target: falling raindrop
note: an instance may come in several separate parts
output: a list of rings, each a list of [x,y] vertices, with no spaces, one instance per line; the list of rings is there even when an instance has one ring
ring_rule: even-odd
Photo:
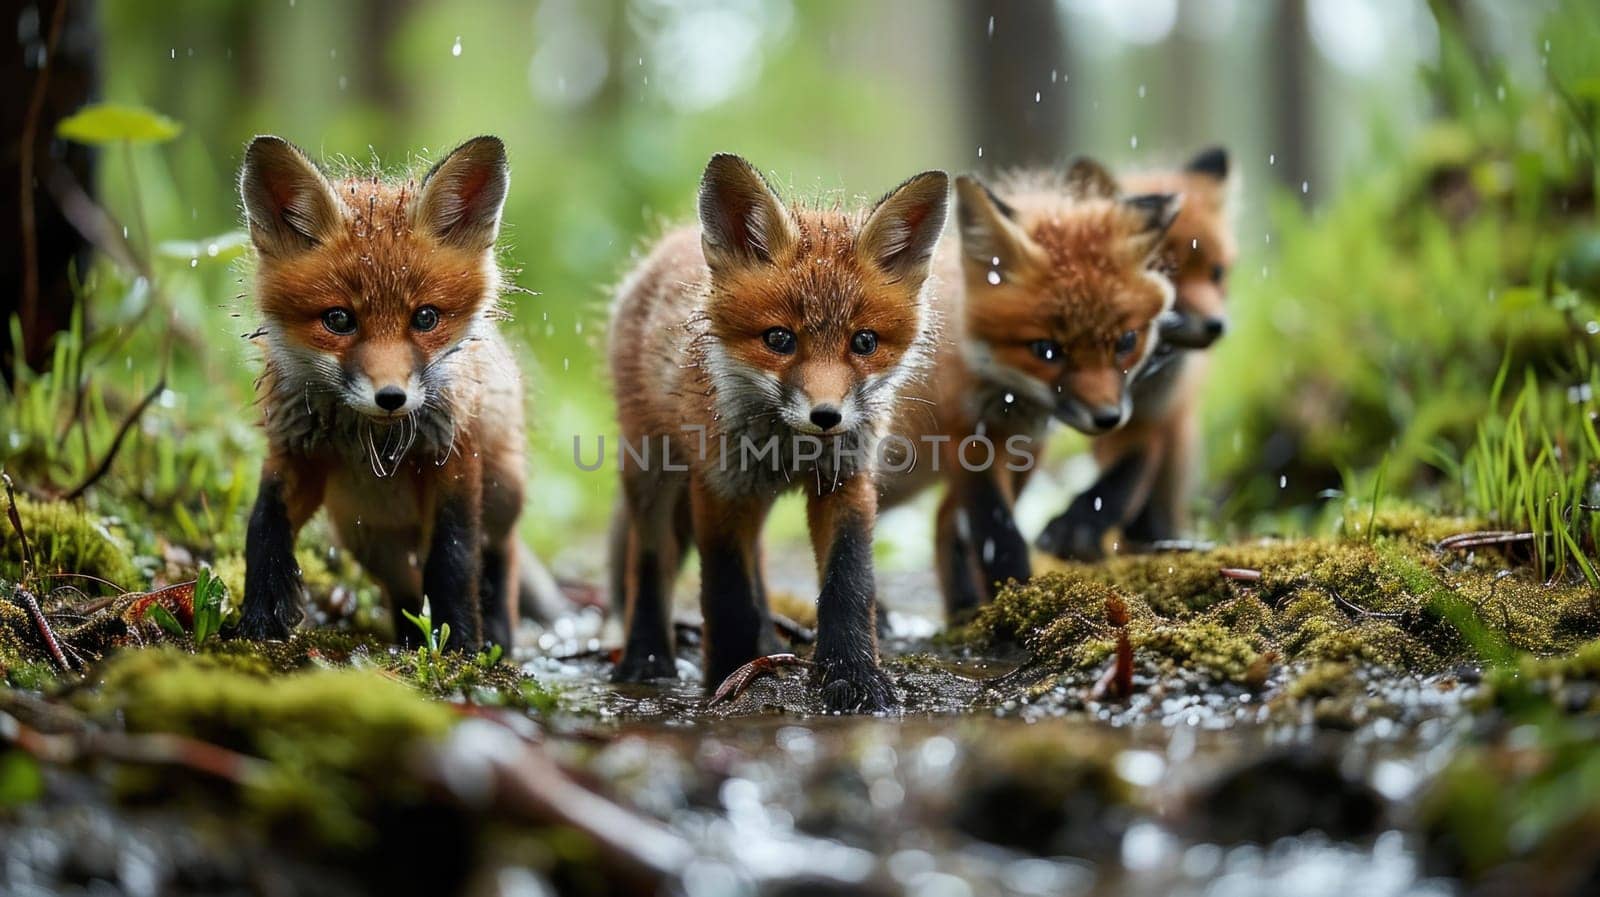
[[[1269,166],[1275,165],[1275,154],[1269,154],[1268,158],[1268,162]]]
[[[977,157],[981,159],[983,156],[983,148],[981,145],[977,147]]]
[[[1301,190],[1303,195],[1308,194],[1309,190],[1309,181],[1302,181]]]
[[[1141,99],[1145,98],[1147,92],[1146,85],[1141,84],[1138,86],[1137,93],[1138,97]]]
[[[1102,496],[1095,496],[1093,504],[1094,511],[1098,513],[1102,510],[1103,504]]]
[[[451,49],[452,56],[459,57],[462,55],[462,46],[461,37],[458,35],[455,39],[455,41]]]
[[[1286,475],[1280,475],[1279,482],[1279,489],[1285,489],[1287,485],[1287,479]]]
[[[992,40],[995,30],[995,16],[989,16],[987,24],[987,37]]]
[[[1130,139],[1130,148],[1137,149],[1138,145],[1138,139],[1137,135],[1132,135]]]
[[[1035,93],[1034,101],[1036,104],[1041,102],[1041,92],[1037,91]]]

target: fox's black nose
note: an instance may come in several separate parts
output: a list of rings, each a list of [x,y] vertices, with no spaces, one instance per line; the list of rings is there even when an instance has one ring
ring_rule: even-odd
[[[1105,407],[1093,410],[1091,417],[1093,424],[1100,430],[1110,430],[1120,425],[1123,420],[1121,410],[1117,408]]]
[[[399,387],[387,386],[378,390],[373,399],[379,407],[388,411],[396,411],[405,405],[407,398],[405,391]]]
[[[813,424],[825,431],[829,430],[838,425],[842,420],[842,413],[835,407],[831,405],[820,405],[813,408],[810,414],[810,419]]]
[[[1214,340],[1221,337],[1226,332],[1226,319],[1219,317],[1211,317],[1204,320],[1204,325],[1205,331],[1208,337]]]

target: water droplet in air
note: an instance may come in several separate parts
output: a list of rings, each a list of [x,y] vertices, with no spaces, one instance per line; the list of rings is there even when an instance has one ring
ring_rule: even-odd
[[[987,24],[987,37],[991,39],[993,38],[995,27],[995,16],[989,16]]]
[[[983,148],[981,145],[977,147],[977,154],[978,158],[983,158]]]
[[[451,50],[452,56],[456,57],[460,57],[462,53],[462,46],[461,37],[457,36]]]
[[[1146,89],[1146,85],[1142,84],[1138,85],[1137,94],[1140,99],[1145,98],[1147,90]]]
[[[1102,510],[1103,504],[1102,496],[1095,496],[1093,504],[1094,511],[1098,513]]]
[[[1269,154],[1268,158],[1268,162],[1269,166],[1275,165],[1275,154]]]
[[[1287,485],[1287,479],[1286,475],[1280,475],[1279,482],[1279,489],[1285,489]]]
[[[1137,149],[1138,145],[1138,139],[1137,135],[1133,135],[1130,139],[1130,147],[1133,149]]]
[[[999,285],[1002,279],[1000,273],[994,270],[988,271],[987,278],[988,282],[992,285]]]

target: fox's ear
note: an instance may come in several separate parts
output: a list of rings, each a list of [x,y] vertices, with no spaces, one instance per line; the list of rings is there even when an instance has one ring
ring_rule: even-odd
[[[498,137],[480,136],[463,143],[432,167],[423,180],[416,213],[416,223],[443,242],[472,251],[482,251],[492,248],[498,235],[502,211],[509,185],[509,172],[504,144]]]
[[[1112,199],[1120,193],[1120,188],[1115,178],[1105,166],[1089,157],[1078,157],[1071,162],[1066,173],[1066,182],[1069,193],[1077,199]]]
[[[961,175],[956,180],[957,214],[962,253],[970,262],[990,268],[1002,276],[1034,257],[1036,249],[1031,239],[1015,219],[1015,211],[973,175]]]
[[[949,178],[943,171],[927,171],[910,178],[879,201],[862,227],[857,240],[858,253],[899,280],[920,283],[927,275],[930,261],[945,224],[948,204]]]
[[[702,248],[709,267],[715,271],[750,265],[769,264],[798,239],[794,223],[788,211],[757,169],[743,158],[733,154],[719,153],[712,157],[703,175],[698,194],[698,212],[702,229]]]
[[[1149,254],[1157,248],[1180,211],[1183,201],[1183,194],[1167,193],[1153,193],[1131,196],[1122,200],[1123,206],[1134,213],[1132,241],[1136,251],[1142,254]]]
[[[306,155],[287,141],[275,136],[258,136],[247,146],[240,176],[240,193],[253,243],[263,255],[281,257],[297,253],[316,245],[329,237],[339,225],[341,217],[339,202],[331,186]]]
[[[1215,146],[1202,151],[1192,158],[1185,167],[1186,172],[1205,175],[1221,182],[1227,178],[1229,170],[1229,158],[1226,149],[1220,146]]]

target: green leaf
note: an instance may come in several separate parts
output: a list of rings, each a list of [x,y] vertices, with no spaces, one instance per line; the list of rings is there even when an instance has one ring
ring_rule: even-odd
[[[135,143],[162,143],[177,137],[182,131],[181,124],[159,113],[144,107],[113,103],[98,103],[84,106],[57,125],[57,136],[84,144],[101,145],[120,142]]]
[[[227,263],[243,255],[249,243],[249,235],[242,231],[232,231],[223,234],[197,240],[170,240],[159,243],[156,248],[157,254],[166,259],[180,261],[194,267],[200,264]]]
[[[181,638],[185,633],[182,626],[166,607],[158,603],[152,603],[145,613],[145,617],[154,619],[157,624],[170,635]]]

